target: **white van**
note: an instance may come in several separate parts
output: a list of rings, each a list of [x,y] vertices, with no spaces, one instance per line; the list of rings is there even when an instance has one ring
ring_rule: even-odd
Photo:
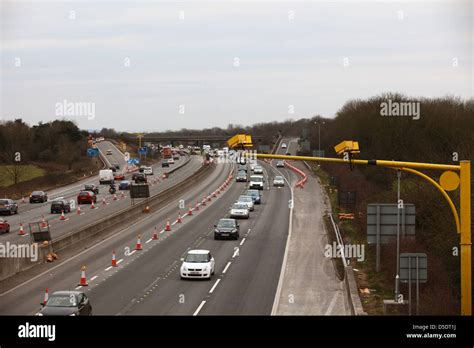
[[[250,189],[254,189],[263,190],[264,188],[264,179],[263,175],[251,175],[250,178],[249,187]]]
[[[109,169],[105,169],[107,170],[100,170],[99,175],[99,183],[102,184],[113,184],[114,182],[114,178],[113,171]]]

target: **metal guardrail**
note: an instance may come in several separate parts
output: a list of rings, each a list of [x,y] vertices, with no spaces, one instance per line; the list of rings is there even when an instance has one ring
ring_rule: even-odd
[[[340,250],[342,262],[343,262],[344,267],[345,269],[348,265],[344,252],[345,252],[344,244],[340,232],[339,228],[335,222],[332,213],[328,213],[331,222],[335,232],[336,240],[338,249]]]

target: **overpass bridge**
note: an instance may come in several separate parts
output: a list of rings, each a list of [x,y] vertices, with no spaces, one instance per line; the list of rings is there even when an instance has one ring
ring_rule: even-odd
[[[155,143],[165,145],[170,144],[173,146],[181,144],[186,146],[189,145],[193,145],[202,147],[202,145],[207,144],[211,145],[215,144],[219,144],[219,146],[226,145],[228,139],[232,136],[228,135],[142,135],[141,138],[141,143]],[[257,146],[262,144],[264,136],[258,135],[252,135],[254,146]],[[129,140],[131,143],[139,137],[130,137]]]

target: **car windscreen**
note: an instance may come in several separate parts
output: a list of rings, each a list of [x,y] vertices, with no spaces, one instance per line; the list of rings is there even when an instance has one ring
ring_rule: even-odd
[[[59,201],[53,201],[52,204],[53,206],[57,205],[55,206],[59,205],[63,205],[65,203],[61,200],[57,200]]]
[[[185,257],[185,262],[194,262],[198,263],[203,262],[208,262],[209,260],[208,255],[206,254],[187,254],[186,259]]]
[[[32,195],[43,195],[43,192],[41,191],[36,191],[32,192]]]
[[[233,205],[232,208],[235,209],[247,209],[247,205],[245,204],[237,203]]]
[[[245,202],[252,202],[253,200],[251,196],[240,196],[238,200],[238,201]]]
[[[77,300],[75,295],[71,294],[70,296],[68,295],[55,295],[51,296],[47,302],[47,306],[52,307],[76,307],[77,305]]]
[[[7,200],[1,199],[0,201],[0,205],[5,205],[9,204],[9,201]]]
[[[252,176],[251,179],[251,181],[256,182],[263,182],[263,178],[259,176]]]
[[[89,193],[87,192],[82,192],[78,195],[84,197],[88,197],[89,195]]]
[[[282,179],[283,181],[283,177],[281,176],[275,176],[275,180],[281,181]]]
[[[235,227],[235,222],[232,220],[219,220],[217,227],[230,228]]]

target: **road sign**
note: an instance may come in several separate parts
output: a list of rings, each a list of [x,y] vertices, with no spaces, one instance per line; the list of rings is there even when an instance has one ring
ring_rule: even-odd
[[[415,221],[416,213],[414,204],[408,203],[403,204],[403,208],[399,209],[398,206],[397,204],[389,204],[373,203],[367,205],[367,238],[368,244],[377,244],[377,236],[379,236],[379,244],[385,244],[390,243],[397,235],[397,213],[400,209],[400,225],[401,236],[415,236]]]
[[[427,279],[427,254],[423,253],[400,253],[400,281],[404,283],[410,282],[415,283],[418,281],[422,283],[426,283]]]
[[[96,148],[88,148],[87,151],[87,156],[90,157],[97,157],[99,154],[99,150]]]
[[[138,149],[138,153],[144,155],[146,155],[148,152],[148,148],[146,147],[141,147]]]
[[[140,163],[140,159],[138,158],[131,158],[126,162],[129,164],[134,165],[138,165]]]
[[[148,198],[150,195],[149,188],[148,184],[133,185],[133,183],[130,188],[130,196],[132,199],[139,198]]]
[[[356,191],[345,191],[339,190],[338,193],[338,204],[341,206],[355,206],[356,202]]]

